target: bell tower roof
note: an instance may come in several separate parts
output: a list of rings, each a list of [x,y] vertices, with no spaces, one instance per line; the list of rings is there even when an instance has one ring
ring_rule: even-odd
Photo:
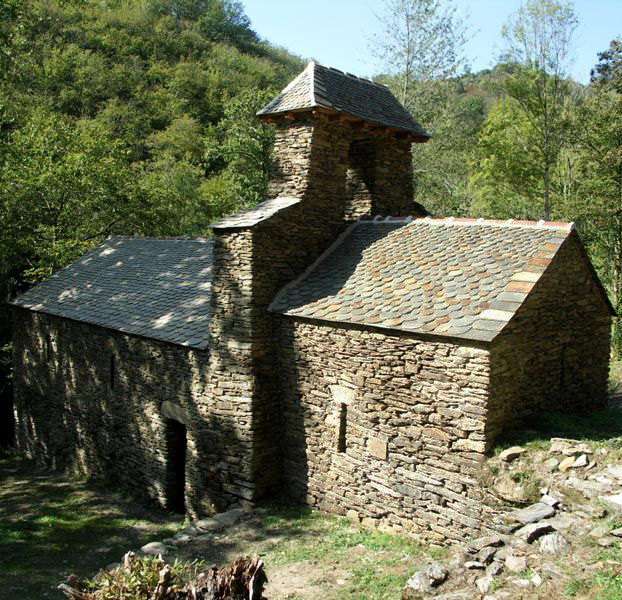
[[[257,113],[260,118],[268,119],[272,115],[314,111],[337,114],[354,121],[361,121],[396,131],[411,133],[413,141],[426,142],[430,136],[413,118],[394,96],[387,86],[332,68],[324,66],[312,61],[307,65],[306,69],[293,80],[269,103]]]

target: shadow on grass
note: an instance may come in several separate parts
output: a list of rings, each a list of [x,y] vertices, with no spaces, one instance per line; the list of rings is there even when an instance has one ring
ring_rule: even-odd
[[[55,586],[71,572],[78,571],[89,576],[105,565],[118,560],[127,550],[134,549],[150,541],[166,537],[180,525],[179,518],[141,504],[95,483],[65,477],[57,473],[46,471],[25,460],[5,452],[0,457],[0,599],[61,597]]]
[[[497,440],[492,450],[493,455],[500,450],[513,445],[538,444],[544,444],[554,437],[559,437],[573,439],[601,444],[613,449],[622,449],[622,395],[615,395],[610,398],[609,405],[605,408],[583,413],[571,413],[553,412],[535,415],[525,420],[521,428],[507,432]]]

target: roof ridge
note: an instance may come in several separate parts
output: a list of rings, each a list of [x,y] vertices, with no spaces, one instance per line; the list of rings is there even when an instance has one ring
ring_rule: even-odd
[[[377,82],[370,78],[362,77],[346,71],[320,63],[316,61],[311,61],[308,66],[312,64],[335,72],[349,77],[354,79],[375,85],[384,88],[388,88],[388,85],[378,82]]]
[[[309,92],[311,105],[318,105],[315,97],[315,70],[314,68],[316,64],[315,61],[310,61],[307,66],[307,70],[309,75]]]
[[[118,239],[138,240],[159,241],[190,241],[201,242],[201,243],[210,241],[213,238],[209,237],[178,236],[143,236],[121,235],[110,234],[105,240]]]
[[[355,223],[393,224],[424,223],[434,225],[459,226],[474,226],[503,227],[514,228],[519,227],[537,229],[556,229],[569,231],[573,231],[577,228],[574,222],[548,221],[541,220],[537,221],[508,219],[506,220],[498,220],[479,218],[447,217],[440,218],[407,216],[405,217],[377,216],[373,218],[360,218]]]

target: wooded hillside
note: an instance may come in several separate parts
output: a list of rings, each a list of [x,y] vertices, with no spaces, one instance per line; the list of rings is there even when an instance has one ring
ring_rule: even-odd
[[[255,112],[304,67],[300,59],[257,38],[239,3],[226,0],[35,0],[1,0],[0,5],[0,293],[0,346],[4,346],[0,389],[7,385],[10,329],[3,302],[65,264],[110,234],[165,236],[207,235],[209,223],[226,213],[258,201],[264,195],[272,134],[254,118]]]

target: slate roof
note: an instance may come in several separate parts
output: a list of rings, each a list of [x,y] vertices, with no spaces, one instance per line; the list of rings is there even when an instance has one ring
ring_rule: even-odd
[[[280,197],[267,200],[250,209],[225,217],[212,225],[212,229],[233,229],[251,227],[269,218],[282,210],[299,203],[301,199],[290,197]]]
[[[353,323],[388,329],[484,341],[491,341],[511,319],[573,228],[573,224],[477,221],[473,220],[389,219],[360,221],[350,226],[338,240],[299,278],[281,290],[269,309],[287,315],[332,322]]]
[[[398,129],[415,134],[425,142],[430,136],[413,118],[399,102],[386,86],[311,61],[305,70],[299,75],[275,98],[257,113],[259,116],[320,108],[341,114],[352,116],[371,123]]]
[[[12,304],[35,311],[67,318],[124,332],[195,348],[206,348],[208,344],[208,325],[210,309],[212,267],[212,240],[111,237],[76,261],[15,299]]]

